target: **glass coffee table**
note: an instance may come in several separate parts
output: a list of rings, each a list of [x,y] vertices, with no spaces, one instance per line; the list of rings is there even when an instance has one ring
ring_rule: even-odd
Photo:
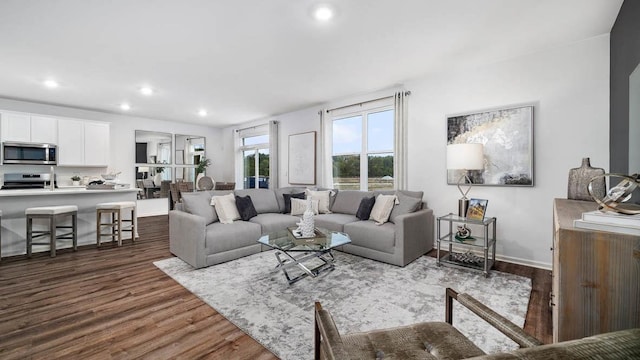
[[[310,238],[303,238],[295,236],[295,227],[265,235],[258,239],[259,243],[277,250],[275,254],[278,264],[277,266],[282,270],[289,284],[292,284],[301,279],[307,276],[316,277],[319,273],[327,270],[331,270],[335,267],[333,255],[331,251],[336,247],[351,243],[349,236],[344,233],[331,231],[324,229],[316,228],[316,233],[314,237]],[[293,267],[297,267],[302,270],[301,274],[292,278],[287,270]],[[310,262],[315,259],[318,259],[320,264],[311,268],[303,263]]]

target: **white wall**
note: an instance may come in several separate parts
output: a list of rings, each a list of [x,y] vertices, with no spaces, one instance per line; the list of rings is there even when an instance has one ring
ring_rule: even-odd
[[[222,142],[222,131],[216,128],[178,122],[174,122],[85,110],[75,108],[34,103],[0,98],[0,109],[81,119],[110,122],[110,158],[108,170],[121,171],[119,181],[135,185],[135,130],[144,130],[165,132],[174,134],[197,135],[206,137],[206,156],[212,160],[212,165],[207,168],[207,175],[217,178],[222,177],[224,160]],[[65,182],[73,174],[92,176],[99,176],[108,169],[103,168],[90,168],[56,167],[57,178]],[[49,166],[11,165],[1,165],[0,174],[12,172],[49,172]],[[159,214],[158,210],[152,206],[144,208],[138,213],[144,216],[146,210],[149,216]],[[166,201],[155,202],[163,206]]]
[[[554,198],[566,198],[568,170],[580,166],[582,157],[590,157],[592,166],[609,169],[609,35],[607,34],[559,48],[472,69],[436,74],[405,82],[403,87],[412,92],[409,103],[408,178],[409,189],[424,191],[426,200],[437,216],[457,211],[457,200],[460,196],[456,186],[446,184],[446,115],[520,104],[534,104],[534,187],[489,187],[475,186],[470,193],[471,197],[489,199],[487,216],[497,217],[498,238],[497,253],[501,259],[550,269],[552,236],[552,204]],[[280,187],[288,184],[287,170],[288,135],[308,131],[321,131],[317,110],[366,100],[367,96],[359,96],[352,98],[269,118],[280,121]],[[233,141],[224,147],[227,156],[233,156]],[[317,152],[318,176],[320,182],[320,149],[318,145]],[[226,168],[224,176],[233,175],[233,168]],[[373,99],[382,93],[368,95]],[[226,134],[232,134],[231,128],[225,130]]]

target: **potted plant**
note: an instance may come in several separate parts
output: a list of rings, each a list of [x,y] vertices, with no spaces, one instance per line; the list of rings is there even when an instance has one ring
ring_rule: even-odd
[[[198,185],[198,181],[200,177],[204,176],[204,173],[207,167],[211,164],[211,160],[203,157],[199,162],[196,167],[195,170],[195,182],[194,184],[197,189],[199,189]]]
[[[73,186],[79,186],[79,183],[81,179],[80,176],[76,175],[73,175],[71,178]]]

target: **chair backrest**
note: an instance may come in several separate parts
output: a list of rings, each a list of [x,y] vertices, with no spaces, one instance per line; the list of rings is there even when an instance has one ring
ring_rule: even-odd
[[[215,182],[215,190],[235,190],[235,182]]]

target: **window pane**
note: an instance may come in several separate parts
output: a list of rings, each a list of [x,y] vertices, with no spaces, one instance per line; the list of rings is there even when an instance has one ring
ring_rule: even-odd
[[[360,155],[338,155],[333,157],[333,179],[334,187],[338,189],[360,190]]]
[[[333,122],[333,154],[356,153],[361,153],[362,149],[362,116],[358,115],[358,116],[351,117],[335,120]]]
[[[257,136],[247,137],[243,138],[243,145],[247,146],[248,145],[253,145],[260,144],[269,143],[269,135],[259,135],[261,136]]]
[[[261,149],[257,151],[259,154],[258,188],[269,188],[269,163],[270,159],[269,154],[269,149]],[[255,176],[254,178],[254,184],[255,182]]]
[[[369,152],[385,151],[394,150],[394,110],[387,110],[385,111],[368,114],[367,121],[368,119],[367,128],[367,148]]]
[[[243,168],[244,184],[243,188],[247,189],[255,186],[250,186],[250,182],[255,174],[255,150],[243,151]]]
[[[394,188],[393,173],[393,166],[394,158],[393,153],[387,153],[383,154],[370,154],[368,157],[368,190],[392,189]]]

